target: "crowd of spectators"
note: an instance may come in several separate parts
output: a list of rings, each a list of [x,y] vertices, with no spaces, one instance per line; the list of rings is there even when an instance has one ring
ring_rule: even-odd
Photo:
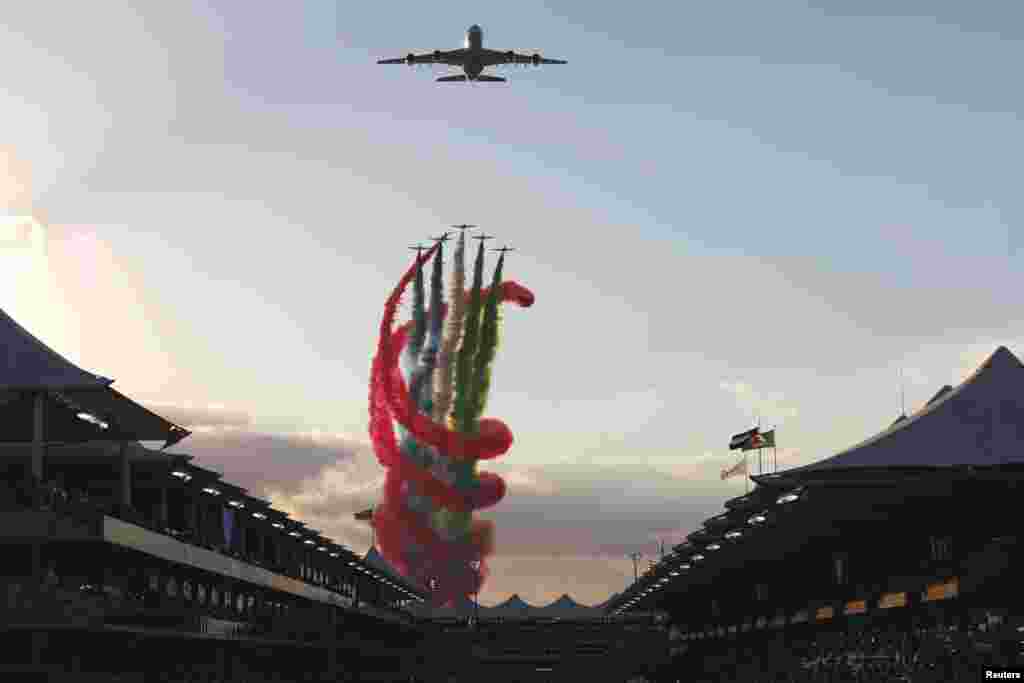
[[[996,634],[979,627],[963,630],[947,626],[904,628],[878,626],[848,632],[825,631],[810,639],[776,638],[756,643],[711,646],[708,650],[691,648],[677,657],[664,679],[692,683],[709,681],[756,683],[836,683],[840,682],[921,683],[980,680],[985,669],[1021,666],[1022,660],[1016,633]]]
[[[88,491],[65,487],[62,479],[41,481],[33,476],[25,480],[8,481],[6,485],[0,485],[0,511],[23,509],[48,510],[83,520],[91,519],[96,523],[100,522],[102,514],[106,514],[178,540],[298,580],[338,592],[345,599],[355,599],[354,586],[331,580],[326,574],[307,571],[305,575],[299,568],[274,562],[261,555],[242,551],[236,546],[212,542],[209,536],[192,529],[174,529],[134,507],[91,496]],[[403,610],[382,605],[375,608],[406,619],[409,615]],[[102,588],[86,584],[81,590],[101,595]],[[145,599],[144,593],[140,591],[136,597],[141,600]]]
[[[302,577],[297,570],[271,561],[259,555],[241,551],[224,543],[214,543],[191,529],[183,530],[172,528],[144,514],[134,506],[121,504],[91,497],[88,491],[65,488],[60,481],[41,481],[33,477],[14,485],[0,486],[0,509],[25,509],[50,510],[62,513],[89,512],[106,514],[189,544],[204,548],[277,573],[313,583],[327,585],[311,577]]]

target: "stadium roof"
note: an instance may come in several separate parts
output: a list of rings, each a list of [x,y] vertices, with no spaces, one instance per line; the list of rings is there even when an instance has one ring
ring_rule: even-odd
[[[985,467],[1024,464],[1024,364],[1005,347],[999,347],[975,372],[956,388],[944,387],[920,410],[906,419],[898,421],[882,432],[832,457],[804,466],[777,473],[751,477],[758,483],[768,485],[801,479],[813,474],[876,468],[936,468],[962,466]]]
[[[363,559],[364,564],[383,573],[391,580],[402,585],[422,593],[422,588],[417,586],[415,582],[402,576],[377,550],[375,546],[372,546]]]
[[[95,389],[109,386],[114,381],[88,372],[78,367],[52,350],[0,309],[0,391],[35,389],[65,390],[70,389]]]
[[[792,508],[789,504],[806,499],[809,490],[819,486],[833,486],[826,497],[832,510],[863,505],[864,497],[855,486],[874,486],[872,506],[885,498],[879,487],[928,474],[959,476],[1011,465],[1016,470],[1024,463],[1024,364],[1005,347],[999,347],[977,370],[956,388],[943,386],[917,413],[902,417],[880,433],[832,457],[782,472],[751,477],[758,485],[753,491],[725,502],[726,511],[707,520],[663,560],[642,575],[638,582],[608,603],[611,610],[633,609],[658,601],[661,587],[687,585],[696,573],[714,571],[723,564],[708,552],[733,544],[753,548],[748,539],[762,537],[761,528],[773,528],[792,527],[803,517],[800,504]],[[773,550],[777,552],[781,536],[775,535]],[[903,496],[898,486],[887,496]],[[857,514],[866,518],[867,512],[859,508]]]
[[[18,396],[18,392],[45,392],[49,419],[45,421],[45,440],[70,442],[97,440],[142,441],[165,441],[165,448],[183,439],[191,433],[152,412],[111,388],[113,381],[83,370],[58,354],[0,309],[0,391],[3,395],[0,404],[5,411],[11,410],[20,417],[22,411],[32,409],[30,397]],[[6,419],[4,423],[10,434],[0,435],[0,440],[31,441],[32,437],[23,438],[18,426],[31,430],[32,421]],[[75,422],[88,422],[92,427],[85,429]]]

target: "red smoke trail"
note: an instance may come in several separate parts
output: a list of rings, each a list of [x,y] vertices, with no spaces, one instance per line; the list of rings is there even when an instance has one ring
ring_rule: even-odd
[[[450,540],[442,537],[408,504],[409,484],[414,484],[417,492],[430,498],[438,508],[467,512],[492,506],[504,497],[507,488],[500,476],[487,472],[478,474],[478,486],[462,491],[436,478],[433,473],[405,458],[400,450],[394,431],[392,419],[424,446],[432,446],[440,453],[454,459],[474,461],[498,457],[510,449],[513,438],[510,429],[500,419],[481,418],[479,433],[471,435],[456,432],[436,423],[428,416],[411,409],[407,387],[399,369],[399,360],[408,336],[411,322],[392,330],[401,297],[420,265],[433,256],[437,244],[421,256],[402,278],[387,300],[381,324],[377,351],[372,368],[370,399],[370,433],[378,459],[387,470],[383,500],[375,510],[374,521],[382,553],[402,574],[425,586],[436,580],[435,604],[444,604],[458,597],[477,593],[488,571],[484,559],[493,552],[493,526],[489,521],[473,520],[468,538]],[[514,282],[502,282],[501,300],[529,308],[535,297],[528,289]],[[473,570],[470,563],[480,561],[480,570]]]

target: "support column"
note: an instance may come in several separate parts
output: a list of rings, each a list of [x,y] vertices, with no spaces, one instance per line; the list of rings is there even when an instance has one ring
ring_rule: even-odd
[[[42,631],[33,631],[31,634],[31,661],[33,668],[43,666],[44,653],[47,643],[47,633]]]
[[[184,508],[182,512],[186,528],[181,531],[198,531],[197,526],[199,516],[198,503],[194,497],[190,495],[191,491],[186,488],[186,493],[183,498],[183,504]]]
[[[43,465],[45,445],[44,442],[44,430],[45,392],[37,392],[34,397],[33,426],[32,458],[31,463],[31,473],[37,481],[41,482],[43,478]]]
[[[237,548],[239,553],[244,556],[246,553],[246,513],[244,508],[235,508],[234,516],[235,518],[235,532],[237,535]]]
[[[215,655],[214,674],[217,681],[225,681],[226,679],[225,655],[224,646],[218,645],[215,648]]]
[[[39,585],[43,582],[42,559],[42,540],[33,539],[31,542],[31,567],[33,582],[35,585]]]
[[[126,507],[131,505],[131,467],[129,459],[129,451],[126,442],[121,442],[119,448],[120,464],[121,492],[120,501],[121,505]]]
[[[166,484],[162,483],[160,486],[160,495],[158,511],[158,523],[161,530],[165,529],[169,527],[168,507],[167,496],[167,489]]]

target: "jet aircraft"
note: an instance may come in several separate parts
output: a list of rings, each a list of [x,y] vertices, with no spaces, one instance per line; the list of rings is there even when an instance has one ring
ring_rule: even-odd
[[[542,64],[567,64],[564,60],[547,59],[536,53],[531,55],[520,54],[511,50],[501,51],[483,48],[483,32],[479,25],[473,25],[467,30],[464,48],[446,51],[436,50],[432,53],[417,55],[411,53],[402,58],[380,60],[377,64],[406,64],[410,66],[421,64],[441,64],[463,68],[464,74],[440,77],[436,82],[463,82],[470,81],[493,82],[504,82],[507,78],[482,74],[485,67],[509,64],[516,64],[540,66]]]

